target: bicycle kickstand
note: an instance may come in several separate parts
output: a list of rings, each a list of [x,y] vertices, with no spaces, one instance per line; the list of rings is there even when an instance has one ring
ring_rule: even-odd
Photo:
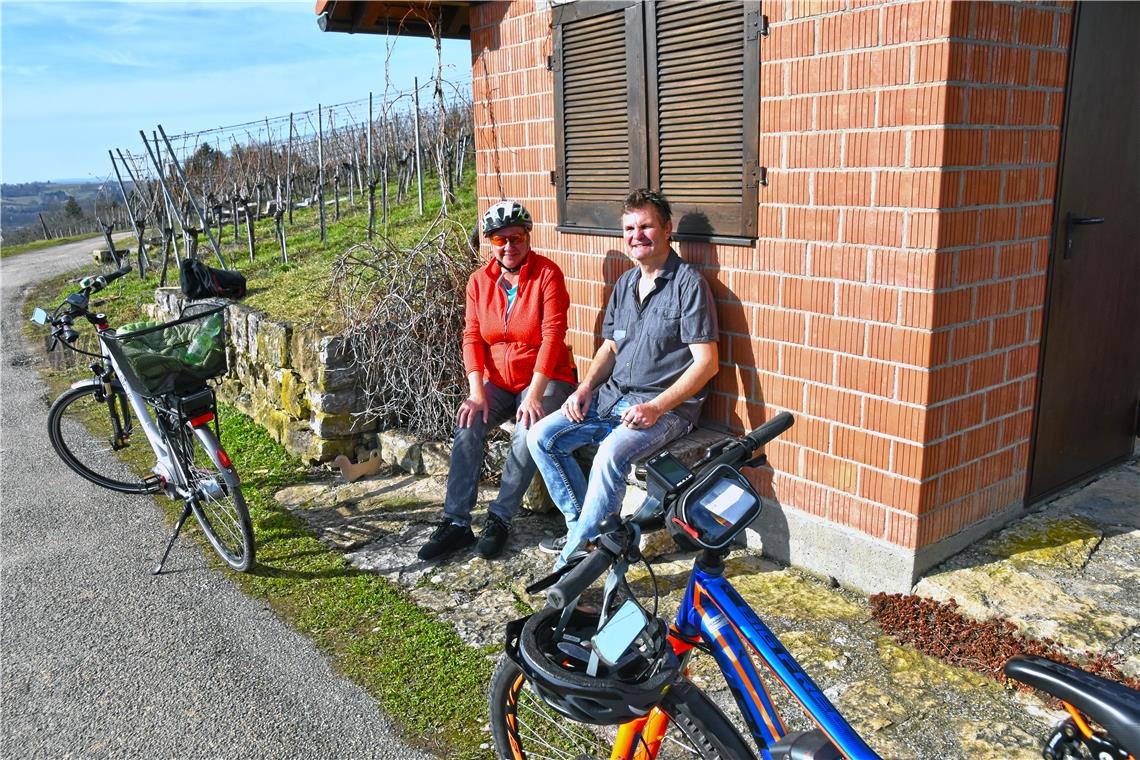
[[[162,557],[152,571],[152,574],[160,574],[169,553],[185,522],[192,513],[192,509],[189,500],[184,505],[184,509],[175,526],[174,529],[167,542]]]

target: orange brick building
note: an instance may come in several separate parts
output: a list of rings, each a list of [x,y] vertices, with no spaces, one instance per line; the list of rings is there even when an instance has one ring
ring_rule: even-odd
[[[713,226],[679,224],[678,252],[699,266],[719,299],[722,365],[705,412],[706,424],[737,430],[755,427],[780,409],[794,412],[798,423],[767,451],[776,474],[753,473],[773,501],[758,526],[767,553],[863,589],[907,590],[922,571],[1008,520],[1034,501],[1133,453],[1140,371],[1137,347],[1138,220],[1139,126],[1135,101],[1140,63],[1119,26],[1136,29],[1140,16],[1128,7],[1089,10],[1072,3],[907,2],[782,0],[744,6],[740,114],[743,178],[726,215],[712,185],[677,204]],[[470,36],[480,208],[505,197],[521,199],[537,219],[531,245],[561,265],[571,290],[570,341],[581,369],[593,353],[608,290],[625,266],[620,235],[592,211],[575,212],[574,177],[602,173],[595,165],[575,168],[573,114],[627,99],[630,113],[583,120],[589,130],[620,120],[632,156],[647,155],[650,169],[630,172],[587,200],[620,199],[635,175],[674,196],[705,177],[666,169],[667,129],[650,126],[643,146],[639,124],[667,117],[667,5],[614,4],[615,26],[580,3],[513,2],[429,3],[455,36]],[[638,13],[646,15],[647,66],[654,70],[647,112],[633,72],[628,82],[592,83],[575,106],[571,52],[607,56]],[[1082,370],[1110,386],[1074,382],[1070,361],[1086,342],[1114,333],[1118,344],[1102,347]],[[1069,258],[1087,261],[1109,248],[1082,296],[1067,291]],[[707,54],[694,55],[681,66],[679,109],[697,92]],[[1062,168],[1072,193],[1087,201],[1104,182],[1121,183],[1101,200],[1106,209],[1063,207]],[[688,7],[680,48],[701,40],[700,15],[720,13],[724,3]],[[713,135],[715,103],[698,99],[698,125]],[[1077,319],[1084,325],[1073,335],[1044,342],[1048,325],[1067,332]],[[1076,76],[1097,108],[1072,103]],[[722,163],[710,139],[709,171]],[[698,164],[703,148],[673,163]],[[1073,445],[1101,452],[1074,459]],[[1102,299],[1109,316],[1089,315]],[[1103,55],[1118,55],[1105,74]]]

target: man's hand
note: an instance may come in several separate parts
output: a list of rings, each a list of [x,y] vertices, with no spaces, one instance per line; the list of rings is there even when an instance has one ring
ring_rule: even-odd
[[[621,415],[622,424],[631,429],[646,429],[651,427],[656,423],[663,412],[650,402],[630,406]]]
[[[456,421],[459,426],[465,428],[471,427],[477,415],[481,415],[485,425],[489,419],[489,407],[484,394],[480,393],[478,394],[473,394],[462,402],[457,413]]]
[[[528,393],[519,406],[516,413],[516,422],[528,429],[545,415],[543,407],[541,403],[541,397],[535,398],[533,394]]]
[[[585,417],[590,407],[592,400],[592,394],[588,386],[582,385],[567,398],[562,407],[563,412],[567,418],[574,422],[581,422]]]

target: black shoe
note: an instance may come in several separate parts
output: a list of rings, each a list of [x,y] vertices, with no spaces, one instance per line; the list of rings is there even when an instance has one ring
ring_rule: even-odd
[[[417,556],[420,560],[429,561],[440,559],[460,549],[466,548],[475,542],[475,537],[469,526],[456,524],[448,519],[444,519],[431,535],[429,539],[419,551]]]
[[[562,536],[558,537],[548,537],[541,540],[538,547],[542,552],[550,554],[560,554],[563,550],[567,542],[568,536]]]
[[[494,515],[489,515],[474,551],[479,557],[490,559],[497,557],[503,550],[509,537],[509,525]]]

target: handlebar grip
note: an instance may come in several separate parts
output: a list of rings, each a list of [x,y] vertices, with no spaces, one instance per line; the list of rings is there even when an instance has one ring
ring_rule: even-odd
[[[745,436],[754,449],[759,448],[771,441],[790,428],[795,422],[793,415],[789,412],[785,411],[779,413],[765,424]]]
[[[597,548],[585,557],[579,564],[557,583],[547,591],[547,600],[550,605],[556,608],[562,609],[575,599],[591,584],[610,568],[617,556],[602,548]]]
[[[132,265],[127,264],[118,270],[107,275],[103,276],[104,283],[108,284],[132,271]]]

